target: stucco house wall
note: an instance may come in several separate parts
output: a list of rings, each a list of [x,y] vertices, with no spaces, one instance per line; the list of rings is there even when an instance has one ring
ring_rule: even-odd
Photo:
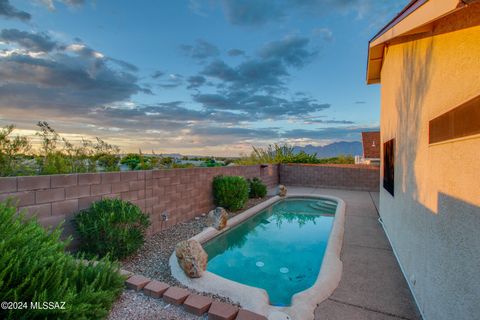
[[[381,76],[381,144],[395,137],[395,196],[391,195],[380,186],[380,215],[387,233],[422,313],[426,319],[478,319],[480,315],[480,135],[429,145],[429,121],[480,94],[480,3],[436,21],[432,33],[411,36],[389,44],[386,48]]]

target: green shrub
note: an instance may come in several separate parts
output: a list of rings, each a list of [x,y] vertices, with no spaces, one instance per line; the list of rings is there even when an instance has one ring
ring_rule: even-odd
[[[143,161],[142,156],[143,155],[139,154],[130,153],[120,160],[121,164],[126,164],[129,168],[131,170],[139,170],[140,163]]]
[[[119,159],[119,157],[115,155],[109,154],[100,154],[98,155],[93,158],[97,160],[99,166],[103,168],[104,171],[109,171],[107,172],[115,171],[119,171],[120,169],[118,165]]]
[[[249,197],[252,198],[263,198],[266,196],[267,192],[267,186],[263,183],[261,179],[254,177],[253,179],[249,179],[247,180],[249,184]]]
[[[27,220],[16,214],[16,209],[8,202],[0,203],[0,301],[21,302],[27,302],[27,308],[20,310],[10,310],[0,309],[0,319],[98,319],[105,318],[108,314],[112,304],[123,290],[123,279],[118,272],[118,265],[105,259],[100,260],[98,264],[88,263],[81,263],[73,256],[65,252],[68,241],[59,241],[61,229],[56,229],[51,232],[47,232],[34,220]],[[64,309],[46,309],[40,310],[31,308],[30,302],[65,302]]]
[[[235,211],[243,208],[247,200],[248,200],[249,188],[247,181],[243,177],[239,176],[216,176],[213,181],[213,189],[215,204],[230,210]]]
[[[249,197],[252,198],[262,198],[266,196],[267,192],[267,187],[260,178],[256,177],[252,178],[254,179],[249,179],[247,180],[249,184]]]
[[[75,217],[75,225],[80,237],[80,249],[87,254],[103,256],[109,255],[113,258],[118,259],[126,257],[132,254],[143,245],[146,229],[150,224],[148,216],[141,211],[139,207],[128,202],[117,199],[106,199],[93,203],[90,208],[82,211]]]

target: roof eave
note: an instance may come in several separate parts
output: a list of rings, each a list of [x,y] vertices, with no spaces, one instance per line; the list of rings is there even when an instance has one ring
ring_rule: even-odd
[[[428,32],[432,30],[433,22],[460,9],[467,4],[479,1],[480,0],[442,0],[438,1],[428,0],[416,0],[411,2],[389,23],[376,34],[369,43],[367,69],[366,80],[367,84],[381,83],[381,70],[383,62],[383,55],[385,47],[390,41],[404,36]]]

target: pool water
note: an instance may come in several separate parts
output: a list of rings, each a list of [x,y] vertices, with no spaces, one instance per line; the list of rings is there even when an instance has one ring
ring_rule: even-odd
[[[222,277],[247,285],[265,289],[269,296],[270,304],[276,306],[287,306],[291,304],[291,299],[294,294],[306,290],[314,284],[318,276],[332,226],[337,204],[333,200],[306,198],[289,198],[280,201],[243,222],[237,226],[204,244],[205,249],[209,256],[207,270]]]

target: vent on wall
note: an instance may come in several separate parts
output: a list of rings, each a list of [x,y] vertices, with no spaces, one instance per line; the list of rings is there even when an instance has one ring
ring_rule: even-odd
[[[480,95],[465,103],[435,118],[429,122],[429,143],[431,144],[465,137],[477,134],[480,134]]]

